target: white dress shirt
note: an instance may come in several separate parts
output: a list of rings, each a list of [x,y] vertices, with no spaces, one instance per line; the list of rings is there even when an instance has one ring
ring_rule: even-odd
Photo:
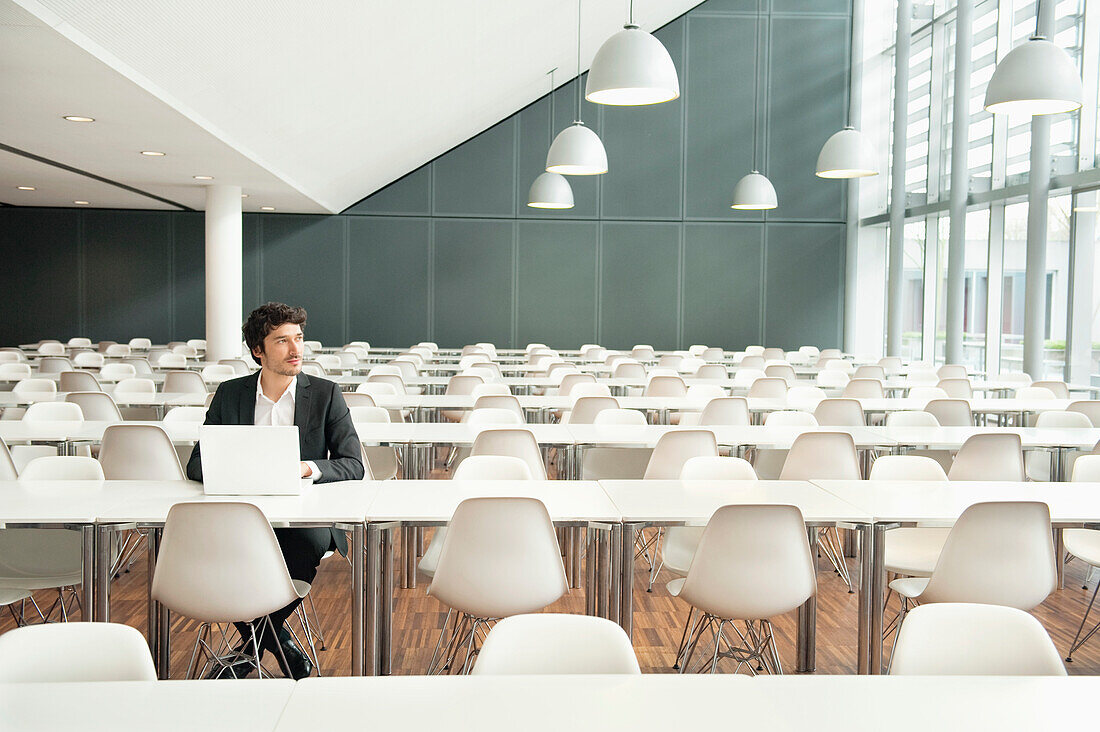
[[[264,394],[259,377],[257,383],[254,424],[258,426],[294,426],[295,394],[297,379],[293,380],[278,400],[273,401]],[[313,461],[305,461],[311,472],[306,478],[315,481],[322,475]]]

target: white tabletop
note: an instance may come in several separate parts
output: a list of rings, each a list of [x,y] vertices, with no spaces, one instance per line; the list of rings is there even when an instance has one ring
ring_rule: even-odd
[[[209,393],[187,393],[136,393],[110,394],[117,405],[124,406],[204,406]],[[64,402],[67,396],[67,392],[43,393],[33,392],[20,394],[0,391],[0,408],[24,406],[39,402]]]
[[[618,522],[622,516],[603,490],[595,481],[541,481],[404,480],[384,482],[368,512],[368,521],[403,521],[423,523],[443,523],[449,521],[459,503],[466,499],[478,497],[536,497],[545,504],[551,519],[557,522],[582,521]]]
[[[828,523],[843,521],[868,524],[873,518],[868,512],[808,482],[802,481],[739,481],[619,480],[602,480],[600,484],[627,522],[654,522],[683,523],[687,525],[705,525],[719,507],[734,504],[777,504],[798,506],[806,521]]]
[[[462,423],[436,423],[417,423],[413,425],[412,442],[467,446],[472,445],[478,434],[485,430],[522,428],[531,431],[538,443],[552,445],[573,444],[574,440],[567,425],[555,424],[497,425],[473,425]],[[366,441],[361,434],[360,441]],[[356,424],[357,432],[360,425]]]
[[[951,525],[967,507],[976,503],[996,501],[1042,501],[1050,507],[1052,521],[1056,523],[1100,522],[1100,483],[1070,482],[900,481],[813,480],[814,484],[868,513],[878,522],[905,521]]]
[[[1100,428],[1052,428],[979,426],[967,427],[924,427],[897,426],[893,427],[875,427],[867,428],[882,438],[884,446],[889,444],[926,447],[936,449],[958,449],[970,437],[977,434],[1008,433],[1020,435],[1023,448],[1064,447],[1091,450],[1100,439]]]
[[[0,525],[25,523],[56,524],[73,523],[88,524],[93,523],[99,511],[108,499],[104,481],[35,481],[5,480],[0,482]]]
[[[585,729],[634,731],[640,729],[708,729],[725,723],[735,714],[738,726],[773,730],[841,732],[884,729],[912,731],[973,729],[1026,730],[1072,728],[1094,719],[1086,700],[1100,690],[1100,679],[1093,677],[969,677],[787,676],[750,678],[744,675],[721,674],[710,676],[649,675],[597,676],[488,676],[443,677],[409,676],[307,679],[299,682],[279,722],[278,732],[343,728],[368,718],[372,727],[395,728],[415,720],[417,728],[498,732]]]
[[[664,433],[671,431],[690,429],[704,429],[714,432],[718,444],[727,446],[750,445],[765,448],[788,449],[798,436],[806,432],[844,432],[852,435],[857,447],[882,446],[884,438],[865,427],[812,427],[752,425],[735,426],[680,427],[665,425],[579,425],[567,425],[577,443],[607,447],[634,447],[653,448]]]
[[[0,729],[12,732],[71,729],[92,732],[191,730],[238,732],[245,730],[274,730],[295,687],[295,682],[283,679],[247,680],[230,681],[182,681],[0,684]]]

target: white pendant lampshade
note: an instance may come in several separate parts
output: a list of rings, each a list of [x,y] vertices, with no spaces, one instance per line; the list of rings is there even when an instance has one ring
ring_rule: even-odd
[[[528,206],[533,208],[552,209],[568,209],[574,206],[573,192],[567,180],[562,175],[555,173],[543,172],[535,179],[530,189],[529,194]]]
[[[765,176],[754,170],[749,174],[740,179],[734,188],[731,208],[742,210],[755,210],[772,209],[777,207],[777,197],[774,187]]]
[[[663,103],[679,97],[679,84],[675,67],[667,50],[655,37],[633,25],[628,25],[604,42],[594,57],[587,78],[585,98],[592,103],[627,106]]]
[[[606,173],[608,169],[606,152],[599,136],[581,122],[576,122],[560,132],[553,141],[547,155],[546,172],[564,175],[594,175]]]
[[[878,175],[873,163],[873,151],[865,136],[859,131],[849,126],[832,135],[824,144],[817,159],[816,175],[823,178],[834,179],[842,179]]]
[[[1072,60],[1064,50],[1042,36],[1032,36],[1027,43],[1012,49],[997,66],[987,88],[984,107],[988,112],[1027,115],[1043,115],[1072,111],[1083,105],[1083,87],[1080,75]]]

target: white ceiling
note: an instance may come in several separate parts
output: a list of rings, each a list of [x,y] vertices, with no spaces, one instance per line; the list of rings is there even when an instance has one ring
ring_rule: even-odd
[[[546,71],[557,65],[559,85],[576,74],[576,3],[521,0],[434,0],[430,1],[342,0],[306,3],[291,0],[244,3],[209,0],[0,0],[0,143],[143,191],[190,208],[203,209],[203,185],[193,175],[213,175],[216,183],[240,185],[247,194],[245,211],[265,206],[292,212],[338,212],[482,131],[547,93]],[[171,208],[169,204],[47,165],[5,153],[0,159],[0,202],[21,205],[73,205],[72,200],[89,200],[94,207]],[[586,69],[599,45],[625,22],[628,0],[589,0],[583,5],[581,66]],[[637,0],[634,19],[645,30],[656,29],[698,4],[701,0]],[[93,124],[65,122],[67,113],[95,117]],[[141,150],[162,150],[166,157],[142,157]],[[37,192],[15,191],[14,185],[36,185]]]

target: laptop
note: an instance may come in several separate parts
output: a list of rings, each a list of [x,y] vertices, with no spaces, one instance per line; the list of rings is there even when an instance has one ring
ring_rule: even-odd
[[[311,482],[301,478],[298,426],[266,426],[200,425],[199,440],[204,492],[209,495],[300,495],[304,485]]]

